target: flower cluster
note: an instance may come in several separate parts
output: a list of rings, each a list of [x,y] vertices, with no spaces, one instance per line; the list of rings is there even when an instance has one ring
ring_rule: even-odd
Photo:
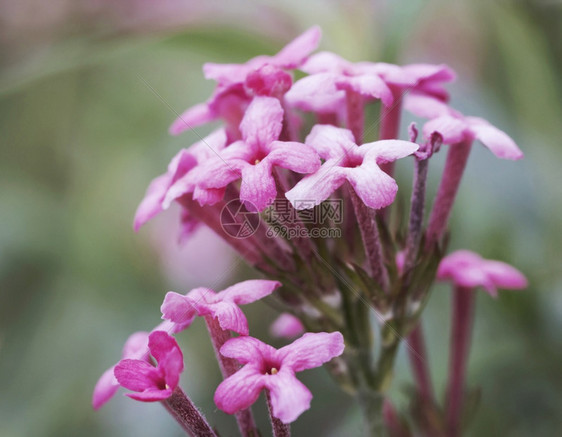
[[[259,56],[241,64],[204,64],[204,76],[217,84],[210,99],[186,110],[169,128],[173,136],[212,121],[221,120],[222,126],[191,147],[180,151],[171,161],[166,172],[152,181],[135,215],[134,231],[175,202],[181,207],[182,238],[188,237],[198,225],[207,226],[233,247],[247,263],[269,279],[244,281],[217,293],[207,288],[197,288],[186,294],[167,293],[161,309],[165,321],[150,333],[135,333],[126,344],[121,362],[104,373],[95,389],[93,403],[97,409],[122,386],[135,392],[128,396],[141,401],[163,400],[185,429],[216,435],[178,385],[184,357],[172,335],[186,329],[198,315],[205,318],[224,378],[214,394],[218,408],[236,416],[242,436],[257,432],[249,408],[265,388],[275,435],[286,435],[288,425],[310,406],[312,395],[295,377],[295,373],[335,360],[329,368],[334,379],[363,403],[368,431],[379,434],[382,421],[372,415],[376,411],[387,420],[388,430],[405,430],[389,399],[382,404],[399,345],[407,338],[412,359],[417,400],[426,402],[421,410],[431,415],[436,404],[425,363],[420,317],[435,280],[453,280],[457,297],[453,305],[452,360],[445,418],[428,423],[413,412],[410,425],[429,435],[458,435],[462,412],[464,375],[473,299],[468,291],[480,285],[494,297],[498,288],[525,288],[525,276],[504,263],[484,260],[472,252],[460,251],[443,258],[448,247],[448,223],[473,142],[478,140],[500,159],[522,159],[522,152],[508,135],[481,118],[465,116],[449,106],[446,84],[457,77],[447,65],[413,64],[401,66],[379,62],[351,62],[327,51],[313,54],[320,42],[320,30],[314,26],[273,56]],[[307,333],[289,345],[278,350],[250,336],[247,320],[240,307],[270,295],[280,286],[272,298],[285,311],[272,327],[272,335],[289,339]],[[431,159],[444,145],[448,146],[445,167],[426,222],[426,183]],[[413,167],[409,214],[393,206],[400,186],[394,177],[394,165],[401,161]],[[338,237],[318,238],[320,222],[304,219],[333,200],[341,203],[343,210],[326,222],[339,230]],[[221,215],[235,201],[239,206],[230,218],[250,231],[236,236],[226,231]],[[400,127],[405,111],[426,120],[418,140],[418,127],[411,123],[407,139],[400,139]],[[369,311],[375,311],[382,339],[376,355]],[[367,120],[368,107],[381,111],[377,120]],[[245,220],[252,214],[259,219],[258,226],[250,226]]]

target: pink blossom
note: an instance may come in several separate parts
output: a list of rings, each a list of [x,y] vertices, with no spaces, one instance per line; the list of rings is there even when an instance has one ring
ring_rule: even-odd
[[[523,158],[523,154],[515,143],[506,133],[495,127],[482,118],[465,116],[441,102],[431,97],[418,95],[411,95],[405,99],[405,108],[416,115],[431,119],[423,126],[423,133],[426,138],[430,137],[433,132],[437,132],[442,135],[444,144],[454,144],[465,141],[471,142],[476,139],[486,146],[497,158],[516,160]]]
[[[183,355],[175,339],[167,333],[162,331],[153,331],[148,338],[148,346],[150,353],[157,363],[156,367],[146,360],[132,359],[123,359],[116,365],[114,373],[120,385],[137,393],[126,393],[133,399],[145,402],[159,401],[169,397],[178,384],[180,375],[183,370]]]
[[[366,205],[375,209],[386,207],[393,202],[398,188],[396,181],[379,168],[380,164],[394,161],[412,154],[418,149],[418,145],[407,141],[395,140],[386,140],[367,143],[360,146],[355,144],[352,133],[348,130],[328,125],[315,125],[306,140],[306,144],[312,146],[325,161],[318,171],[304,178],[285,194],[296,209],[302,209],[309,206],[311,201],[315,205],[319,204],[327,198],[346,181],[350,183],[357,194]],[[307,205],[303,206],[299,201],[306,201]]]
[[[279,101],[271,97],[255,97],[247,111],[240,125],[242,140],[235,142],[220,152],[218,156],[211,157],[173,185],[167,193],[164,203],[165,204],[193,189],[193,198],[202,205],[211,204],[221,199],[227,185],[241,178],[240,199],[244,202],[250,202],[249,206],[254,206],[260,211],[270,205],[278,193],[272,169],[277,166],[301,173],[312,173],[320,167],[320,159],[312,147],[296,142],[285,142],[277,141],[282,130],[283,110]],[[209,198],[208,193],[217,194]]]
[[[282,283],[266,280],[246,280],[217,293],[208,288],[197,288],[184,295],[173,292],[168,292],[161,307],[163,318],[177,324],[190,325],[196,316],[210,316],[216,318],[223,330],[231,330],[245,336],[249,333],[246,317],[238,306],[251,303],[271,294]]]
[[[295,338],[303,334],[305,330],[303,325],[301,321],[296,317],[289,313],[282,313],[273,323],[270,328],[270,331],[273,336],[281,338]]]
[[[134,230],[138,231],[141,226],[158,214],[165,208],[163,201],[170,187],[196,166],[199,161],[205,160],[219,151],[226,147],[226,135],[224,129],[219,129],[211,134],[188,149],[183,149],[171,160],[166,173],[154,179],[150,184],[143,199],[137,209],[134,220]],[[184,232],[190,233],[193,229],[195,224],[193,219],[185,209],[181,214],[182,228]]]
[[[104,372],[97,382],[93,392],[92,403],[95,410],[99,409],[113,397],[117,391],[120,385],[114,374],[116,364]],[[122,355],[122,359],[140,360],[149,363],[149,347],[148,345],[150,332],[139,331],[132,334],[127,340],[123,348]],[[165,331],[171,333],[176,333],[186,329],[188,325],[180,323],[177,324],[169,321],[164,321],[154,328],[151,332],[160,331]]]
[[[208,63],[204,65],[203,70],[206,78],[216,80],[218,85],[214,93],[208,101],[188,109],[176,119],[170,127],[171,135],[177,135],[186,130],[220,118],[224,119],[230,130],[238,126],[246,109],[252,98],[250,91],[258,95],[278,96],[291,86],[292,79],[282,70],[291,70],[299,67],[318,45],[322,33],[318,27],[313,27],[305,32],[290,43],[274,56],[259,56],[249,60],[244,64],[220,64]]]
[[[526,288],[528,284],[524,275],[513,267],[503,262],[491,260],[487,260],[475,253],[467,250],[459,250],[443,258],[439,266],[437,274],[437,278],[441,280],[450,280],[459,286],[469,288],[482,287],[493,297],[497,297],[497,288],[508,289],[521,289]]]
[[[221,355],[235,359],[245,366],[220,384],[215,393],[214,400],[219,409],[231,414],[247,408],[255,402],[264,388],[269,391],[273,416],[279,419],[286,424],[293,422],[305,411],[310,408],[312,393],[296,378],[295,373],[320,366],[333,358],[342,354],[344,347],[343,336],[338,332],[330,333],[307,333],[293,343],[278,350],[252,337],[239,337],[227,341],[221,349]]]

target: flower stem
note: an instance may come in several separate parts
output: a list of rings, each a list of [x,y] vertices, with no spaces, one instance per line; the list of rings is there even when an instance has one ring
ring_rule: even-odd
[[[418,393],[422,402],[433,402],[433,392],[430,373],[428,366],[428,362],[423,333],[422,326],[420,321],[409,335],[407,340],[409,346],[408,350],[412,371],[417,387]]]
[[[473,312],[475,300],[474,289],[458,286],[454,289],[453,298],[452,327],[450,353],[450,362],[446,401],[447,406],[446,411],[447,435],[450,437],[455,437],[460,435],[460,429],[462,414],[466,372],[470,346],[470,341],[473,319]]]
[[[371,274],[373,278],[385,292],[388,292],[389,282],[388,273],[384,264],[383,253],[378,229],[374,216],[375,212],[366,206],[351,187],[349,187],[349,192],[355,212],[357,220],[364,246],[365,253],[371,269]]]
[[[176,387],[169,398],[162,401],[163,405],[167,410],[187,433],[189,435],[196,437],[216,437],[216,434],[207,422],[205,418],[192,402],[185,394],[180,387]]]
[[[222,375],[226,379],[237,371],[239,366],[236,360],[224,356],[220,353],[220,349],[225,342],[231,338],[230,332],[222,329],[218,321],[213,316],[205,316],[206,323],[212,342]],[[235,414],[239,429],[243,437],[255,437],[259,436],[259,432],[256,427],[252,412],[250,407]]]
[[[364,119],[364,108],[363,97],[359,93],[349,90],[346,92],[347,124],[347,128],[353,133],[356,144],[360,145],[363,141]]]
[[[381,103],[380,127],[379,134],[379,140],[394,139],[398,139],[399,133],[402,104],[402,97],[397,91],[393,93],[395,98],[392,105],[388,107]],[[386,163],[380,165],[381,169],[391,176],[394,174],[394,162]]]
[[[446,229],[453,205],[469,155],[471,147],[472,139],[470,138],[462,142],[451,145],[449,147],[444,171],[433,206],[431,213],[427,232],[426,247],[428,249],[433,247],[442,237]]]
[[[273,415],[270,395],[268,391],[266,396],[269,415],[272,427],[273,437],[291,437],[290,425],[285,424],[280,420]]]

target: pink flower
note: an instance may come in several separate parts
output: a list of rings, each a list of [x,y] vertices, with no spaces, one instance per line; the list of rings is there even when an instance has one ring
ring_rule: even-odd
[[[170,187],[196,166],[199,161],[206,160],[212,155],[226,147],[226,135],[224,129],[219,129],[208,136],[188,149],[183,149],[171,160],[166,173],[154,179],[150,184],[142,201],[136,211],[134,222],[134,230],[138,231],[141,226],[158,214],[165,208],[163,201]],[[183,210],[181,218],[184,230],[189,232],[193,229],[194,223],[188,212]]]
[[[258,56],[243,64],[220,64],[208,63],[204,65],[203,70],[206,78],[215,80],[218,84],[217,88],[210,99],[205,103],[190,108],[174,121],[170,128],[170,134],[176,135],[186,130],[223,117],[230,129],[238,126],[246,108],[253,96],[246,91],[249,90],[259,95],[277,96],[290,86],[292,79],[282,70],[291,70],[299,67],[313,50],[317,47],[322,33],[318,27],[313,27],[305,32],[290,43],[274,56]],[[264,82],[262,87],[258,82]]]
[[[423,134],[428,139],[434,131],[442,135],[444,144],[453,144],[465,141],[472,141],[476,139],[483,143],[493,154],[499,158],[514,160],[523,159],[523,154],[512,139],[505,133],[481,118],[464,116],[459,112],[452,109],[447,105],[431,97],[418,95],[411,95],[406,98],[405,108],[416,115],[432,119],[423,126]]]
[[[352,133],[348,130],[328,125],[315,125],[306,140],[306,144],[312,146],[325,161],[317,172],[307,176],[286,193],[286,197],[296,209],[302,209],[309,206],[311,201],[315,205],[319,204],[327,198],[346,181],[350,183],[357,194],[367,206],[376,209],[385,207],[392,203],[395,197],[398,187],[395,181],[379,168],[379,164],[394,161],[412,154],[418,149],[418,145],[407,141],[395,140],[386,140],[369,143],[359,146],[355,144]]]
[[[115,365],[105,371],[97,382],[93,393],[92,404],[95,410],[99,409],[113,397],[117,391],[120,385],[114,374]],[[122,351],[122,359],[127,359],[140,360],[149,363],[149,333],[141,331],[132,334],[127,340]],[[169,321],[164,321],[157,326],[152,332],[159,331],[164,331],[172,333],[177,333],[188,327],[184,324],[176,324]]]
[[[148,402],[159,401],[169,397],[178,384],[180,375],[183,370],[183,355],[175,339],[167,333],[162,331],[153,331],[148,338],[148,346],[150,353],[157,363],[156,367],[145,360],[131,359],[123,359],[116,365],[114,373],[120,385],[137,393],[127,393],[127,396],[139,401]]]
[[[441,280],[450,280],[459,286],[470,288],[482,287],[493,297],[497,297],[497,289],[521,289],[526,288],[528,284],[524,275],[513,267],[503,262],[484,259],[476,253],[466,250],[459,250],[443,258],[439,266],[437,274],[437,278]]]
[[[255,402],[264,388],[268,390],[270,395],[273,415],[286,424],[295,421],[303,412],[309,408],[312,395],[308,389],[296,378],[295,373],[320,366],[333,358],[342,354],[344,347],[343,336],[338,332],[331,333],[308,333],[291,344],[278,350],[252,337],[239,337],[227,341],[220,350],[221,354],[227,357],[236,359],[245,366],[220,384],[215,393],[214,400],[219,409],[231,414],[247,408]]]
[[[260,211],[271,205],[277,194],[277,187],[272,173],[274,167],[278,166],[300,173],[312,173],[320,167],[320,159],[312,147],[296,142],[285,142],[277,141],[282,128],[283,110],[278,100],[271,97],[255,97],[249,107],[240,125],[243,139],[232,144],[220,152],[219,156],[211,157],[174,184],[167,193],[165,204],[182,195],[187,191],[193,190],[193,198],[199,201],[201,205],[211,204],[219,200],[228,184],[241,178],[240,199],[244,202],[250,202],[249,206],[254,206]],[[209,192],[218,194],[208,198]]]
[[[295,338],[303,334],[305,330],[303,325],[301,321],[296,317],[289,313],[282,313],[273,323],[270,328],[270,331],[273,336],[281,338]]]
[[[345,91],[352,91],[360,95],[367,100],[380,99],[385,106],[390,106],[396,97],[409,90],[432,95],[444,99],[448,98],[448,94],[442,87],[442,83],[453,80],[455,76],[453,71],[445,65],[414,64],[401,67],[393,64],[364,62],[352,63],[335,54],[328,52],[322,52],[310,57],[301,69],[311,75],[296,82],[286,95],[286,99],[289,104],[302,110],[322,113],[339,112],[340,108],[345,105]]]
[[[177,324],[190,325],[196,316],[210,316],[216,318],[223,330],[231,330],[242,335],[247,335],[249,331],[246,318],[238,306],[251,303],[271,294],[277,288],[281,285],[279,282],[266,280],[247,280],[234,285],[216,294],[213,290],[206,288],[197,288],[184,295],[173,292],[167,292],[161,308],[163,318]]]

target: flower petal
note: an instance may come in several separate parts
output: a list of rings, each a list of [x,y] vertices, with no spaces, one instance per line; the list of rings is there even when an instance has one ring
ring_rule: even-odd
[[[277,356],[277,351],[272,347],[253,337],[244,336],[230,339],[221,347],[220,352],[223,356],[236,359],[242,364],[244,364],[252,362],[258,365],[264,357],[270,359]]]
[[[341,74],[346,69],[352,69],[352,64],[338,55],[334,53],[326,51],[322,51],[313,55],[301,66],[300,70],[312,75],[317,73],[328,72]]]
[[[177,385],[179,381],[179,377],[184,367],[182,352],[174,337],[163,331],[153,331],[149,337],[149,348],[152,356],[156,359],[158,366],[164,374],[166,384],[173,390]]]
[[[272,142],[278,139],[282,129],[283,114],[283,110],[278,99],[272,97],[258,96],[253,99],[246,112],[240,124],[240,130],[246,143],[252,146],[256,146],[261,148],[265,148]]]
[[[285,193],[286,198],[288,199],[294,208],[298,210],[311,208],[311,205],[316,206],[325,200],[338,188],[346,181],[346,170],[338,166],[338,160],[332,159],[324,163],[317,172],[305,177],[295,185],[292,189]]]
[[[466,135],[468,126],[463,120],[450,116],[446,115],[434,119],[426,123],[423,128],[423,133],[425,138],[430,138],[434,132],[438,132],[443,138],[443,144],[454,144],[463,141]]]
[[[343,89],[349,91],[353,91],[365,97],[380,99],[385,106],[389,106],[393,103],[394,99],[391,89],[387,85],[379,76],[375,75],[357,75],[359,76],[342,77],[336,81],[336,87],[339,89]]]
[[[396,181],[381,169],[373,161],[364,161],[364,163],[358,167],[345,169],[347,179],[350,183],[357,194],[368,207],[375,209],[383,208],[389,205],[394,201],[398,188]]]
[[[419,147],[416,143],[400,140],[381,140],[370,143],[367,143],[360,146],[358,151],[368,160],[375,159],[377,164],[385,163],[395,161],[413,154]]]
[[[162,317],[165,319],[175,323],[189,326],[197,314],[192,298],[173,292],[168,292],[166,295],[162,305],[160,309],[163,315]]]
[[[161,401],[170,397],[172,393],[173,389],[165,389],[151,388],[139,393],[126,393],[126,397],[127,396],[138,401],[145,402],[152,402]]]
[[[188,109],[179,116],[172,124],[169,129],[169,133],[172,135],[177,135],[185,131],[212,121],[218,118],[218,114],[210,108],[210,107],[207,103],[203,103],[194,106]]]
[[[470,127],[476,138],[484,144],[493,154],[499,158],[513,160],[519,160],[524,156],[522,152],[511,138],[504,132],[482,119],[474,117],[466,117]]]
[[[128,359],[123,359],[115,367],[114,374],[120,385],[128,389],[135,391],[142,391],[151,388],[157,387],[162,378],[160,371],[155,367],[145,361]]]
[[[295,107],[304,111],[309,111],[321,113],[338,113],[345,104],[345,91],[336,89],[336,82],[339,76],[332,73],[320,73],[309,76],[303,78],[294,83],[290,90],[285,95],[285,100],[291,107]]]
[[[295,377],[293,373],[287,370],[280,370],[277,374],[266,376],[266,386],[269,391],[270,395],[273,416],[276,417],[286,424],[294,422],[302,413],[310,408],[310,403],[312,399],[312,393]]]
[[[520,271],[506,263],[500,261],[488,260],[487,259],[485,268],[486,272],[497,288],[504,289],[523,289],[528,286],[528,282],[525,276]]]
[[[342,334],[339,332],[326,333],[323,332],[319,333],[306,333],[300,338],[296,340],[291,344],[280,349],[278,352],[282,360],[282,368],[288,367],[294,372],[299,372],[303,370],[318,367],[343,353],[344,347],[344,340]]]
[[[95,410],[99,409],[113,397],[117,391],[120,385],[114,375],[114,366],[105,371],[99,379],[96,384],[93,392],[92,401],[92,405]]]
[[[264,385],[264,375],[260,374],[254,366],[247,365],[223,381],[217,388],[214,397],[215,403],[219,409],[229,414],[233,414],[249,407],[257,400]]]
[[[218,320],[220,327],[224,330],[231,330],[239,334],[244,336],[248,335],[249,331],[247,319],[241,309],[235,304],[231,302],[219,302],[214,304],[194,303],[200,316],[210,315]]]
[[[459,114],[450,108],[447,104],[433,97],[419,93],[411,92],[404,99],[404,107],[406,110],[419,117],[431,119],[447,115]]]
[[[171,178],[169,174],[164,174],[154,179],[153,179],[146,191],[145,195],[138,207],[135,214],[133,227],[135,232],[138,232],[141,226],[142,226],[158,214],[163,211],[162,202],[171,182]]]
[[[321,30],[318,26],[314,26],[303,33],[287,45],[273,57],[272,62],[276,65],[288,69],[294,69],[299,67],[306,59],[318,46],[322,35]]]
[[[347,154],[348,151],[357,147],[355,143],[353,134],[350,130],[329,125],[315,125],[306,139],[305,143],[313,147],[323,159],[340,159]]]
[[[299,173],[304,174],[312,173],[318,170],[321,164],[320,158],[316,152],[311,146],[297,142],[287,142],[275,141],[270,146],[271,150],[266,159],[274,165]]]
[[[122,358],[136,359],[143,360],[141,359],[147,360],[149,332],[140,331],[134,333],[130,335],[125,344],[122,351]]]
[[[255,165],[248,165],[242,171],[242,180],[240,188],[240,199],[249,211],[262,211],[268,206],[272,204],[277,194],[277,189],[275,180],[272,174],[271,162],[267,158]]]
[[[224,301],[230,301],[239,305],[251,303],[261,299],[266,296],[270,295],[275,289],[281,286],[281,283],[277,281],[267,280],[246,280],[229,287],[218,293],[217,297]]]

